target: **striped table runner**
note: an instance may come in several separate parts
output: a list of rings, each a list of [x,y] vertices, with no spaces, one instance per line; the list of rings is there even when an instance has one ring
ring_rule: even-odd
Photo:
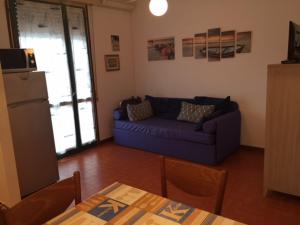
[[[138,225],[222,225],[243,225],[243,224],[199,209],[193,208],[184,204],[173,201],[124,184],[119,183],[115,183],[99,192],[92,197],[46,223],[48,225],[55,225],[59,224],[68,225]]]

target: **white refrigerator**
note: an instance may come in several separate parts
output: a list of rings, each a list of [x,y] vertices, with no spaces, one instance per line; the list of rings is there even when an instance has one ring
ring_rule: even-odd
[[[20,186],[21,196],[25,196],[34,192],[55,182],[59,179],[58,170],[58,164],[56,156],[53,132],[52,127],[50,110],[45,76],[45,72],[26,72],[24,73],[15,73],[3,74],[9,114],[13,140],[16,162],[19,181]]]

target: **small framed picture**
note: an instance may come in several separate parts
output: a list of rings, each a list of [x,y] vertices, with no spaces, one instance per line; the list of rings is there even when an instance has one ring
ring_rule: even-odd
[[[182,40],[182,56],[185,57],[193,57],[194,55],[194,38],[185,38],[183,39]]]
[[[175,58],[175,38],[173,37],[169,38],[164,38],[148,40],[148,61],[168,60],[174,60]]]
[[[120,70],[120,62],[119,55],[105,55],[105,63],[106,71],[116,71]]]
[[[236,53],[240,54],[241,53],[249,53],[251,52],[251,48],[252,32],[250,31],[246,31],[248,32],[238,32],[237,35],[237,40]]]
[[[194,37],[195,41],[195,58],[198,59],[203,59],[207,58],[207,33],[198,33],[197,35],[196,33]]]
[[[216,61],[220,61],[221,57],[221,44],[220,40],[221,34],[221,29],[219,28],[215,28],[213,29],[209,29],[208,32],[207,46],[208,50],[208,61],[212,61],[210,62]]]
[[[221,32],[221,57],[224,58],[231,58],[235,56],[235,46],[236,32],[232,30],[233,31],[225,31]]]
[[[120,40],[118,35],[111,35],[111,39],[112,49],[114,51],[120,51]]]

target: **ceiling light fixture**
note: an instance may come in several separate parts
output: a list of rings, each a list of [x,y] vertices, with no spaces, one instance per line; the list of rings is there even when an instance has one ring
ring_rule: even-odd
[[[168,8],[168,4],[167,0],[150,0],[149,7],[150,12],[155,16],[161,16],[165,14],[167,12]]]

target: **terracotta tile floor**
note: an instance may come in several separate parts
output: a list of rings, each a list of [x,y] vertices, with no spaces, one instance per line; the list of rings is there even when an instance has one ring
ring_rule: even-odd
[[[219,167],[226,169],[229,173],[229,177],[224,200],[222,215],[248,224],[257,225],[300,225],[300,198],[293,197],[286,195],[275,193],[270,194],[267,198],[263,197],[263,153],[259,151],[244,150],[242,149],[227,159]],[[98,147],[59,161],[59,170],[61,179],[72,175],[73,171],[80,170],[81,174],[83,199],[84,199],[116,181],[119,181],[143,189],[153,193],[160,194],[160,171],[158,155],[138,150],[122,147],[109,142]]]

